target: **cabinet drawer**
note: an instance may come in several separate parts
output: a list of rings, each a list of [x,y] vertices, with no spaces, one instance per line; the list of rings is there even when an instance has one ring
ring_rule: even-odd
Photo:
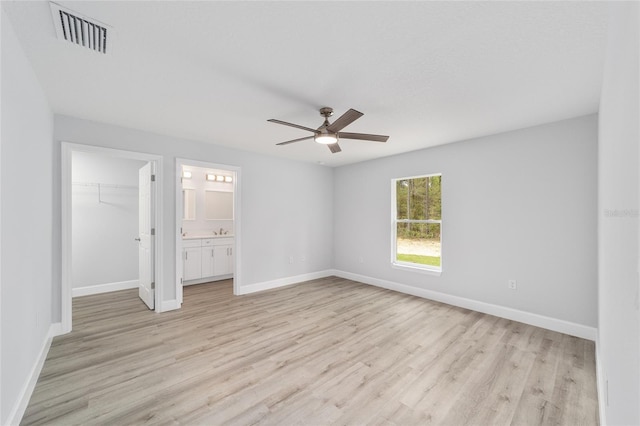
[[[233,245],[234,241],[234,239],[232,238],[219,238],[215,239],[212,239],[213,243],[213,245],[217,246],[226,245]]]
[[[201,247],[201,239],[183,239],[182,246],[185,247]]]

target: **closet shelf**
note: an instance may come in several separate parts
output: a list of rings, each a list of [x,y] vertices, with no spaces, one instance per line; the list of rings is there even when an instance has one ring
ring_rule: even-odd
[[[98,202],[102,203],[101,194],[102,189],[121,189],[138,190],[138,186],[130,185],[110,184],[94,182],[72,182],[72,186],[81,187],[94,187],[98,189]]]

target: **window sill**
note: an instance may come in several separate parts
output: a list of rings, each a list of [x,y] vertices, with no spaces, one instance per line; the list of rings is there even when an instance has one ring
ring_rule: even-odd
[[[420,267],[409,264],[394,262],[392,262],[392,268],[402,270],[430,275],[437,276],[441,276],[442,268],[435,269]]]

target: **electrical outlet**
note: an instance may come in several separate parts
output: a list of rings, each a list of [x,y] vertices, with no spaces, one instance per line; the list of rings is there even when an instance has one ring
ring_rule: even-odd
[[[364,259],[361,255],[358,260],[359,260],[359,263],[364,263]]]
[[[293,264],[294,262],[294,256],[289,256],[289,264]]]
[[[301,256],[300,257],[300,262],[304,262],[306,261],[306,257],[303,255]]]
[[[517,288],[517,281],[515,280],[509,280],[508,283],[508,288],[512,290],[516,290]]]

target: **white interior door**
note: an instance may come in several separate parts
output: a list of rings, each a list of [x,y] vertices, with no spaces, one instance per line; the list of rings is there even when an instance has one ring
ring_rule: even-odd
[[[139,296],[150,309],[154,309],[155,291],[153,272],[153,237],[152,210],[153,206],[152,193],[152,165],[150,161],[149,163],[139,169],[139,233],[138,237],[139,249]]]

